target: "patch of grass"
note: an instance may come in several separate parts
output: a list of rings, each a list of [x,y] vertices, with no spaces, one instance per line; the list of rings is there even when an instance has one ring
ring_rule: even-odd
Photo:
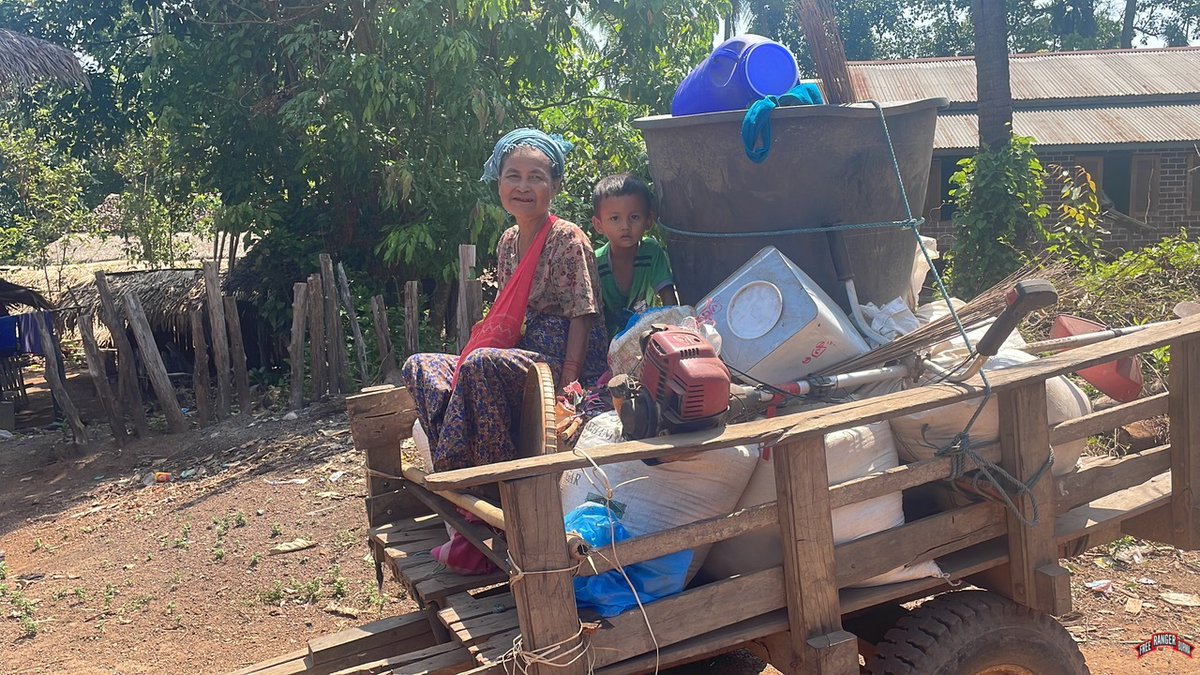
[[[246,517],[243,513],[239,511],[234,514],[234,526],[238,528],[245,527],[247,523]]]
[[[299,590],[300,597],[307,603],[311,604],[315,604],[319,602],[322,596],[320,579],[313,579],[302,586]]]
[[[140,595],[135,597],[127,604],[128,608],[134,611],[143,610],[153,601],[153,597],[149,595]]]
[[[53,552],[55,548],[44,542],[41,538],[36,538],[34,542],[33,552],[44,551],[49,552]]]
[[[386,601],[375,584],[368,582],[364,584],[364,594],[369,603],[378,611],[382,611]]]
[[[258,598],[261,603],[265,605],[277,605],[281,603],[286,595],[281,581],[276,580],[272,588],[258,593]]]
[[[19,590],[13,589],[10,594],[10,603],[15,610],[22,616],[31,616],[34,611],[34,604]]]
[[[38,627],[35,621],[29,616],[23,616],[20,622],[22,633],[21,637],[27,639],[32,639],[37,635]]]
[[[53,595],[55,601],[60,601],[70,593],[67,589],[58,589]]]
[[[337,533],[334,540],[337,545],[343,549],[351,547],[359,544],[359,538],[355,531],[355,527],[347,530],[342,530]]]
[[[212,523],[215,530],[218,541],[228,532],[228,525],[227,520],[223,519],[213,518]]]
[[[6,563],[0,560],[0,581],[6,580],[8,575],[8,569]]]
[[[252,569],[256,568],[262,560],[262,555],[256,552],[251,558],[249,562],[249,567]]]
[[[270,533],[270,538],[276,538],[282,535],[282,527],[278,522],[272,525]]]
[[[83,603],[86,602],[87,594],[86,590],[81,587],[77,587],[73,589],[73,594],[79,603]]]
[[[173,546],[175,548],[184,549],[188,549],[190,545],[190,540],[191,522],[184,524],[181,530],[180,536],[174,541]]]
[[[170,585],[168,590],[174,591],[178,589],[182,583],[183,577],[181,572],[176,572],[173,577]]]
[[[111,583],[107,583],[104,592],[104,596],[105,608],[107,609],[111,607],[112,601],[118,593],[116,587]]]
[[[216,547],[212,549],[213,561],[223,561],[226,555],[224,547]]]

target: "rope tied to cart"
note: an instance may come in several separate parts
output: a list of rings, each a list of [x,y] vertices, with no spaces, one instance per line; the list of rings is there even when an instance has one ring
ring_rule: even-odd
[[[1031,492],[1053,465],[1053,453],[1049,454],[1046,460],[1031,477],[1028,481],[1021,481],[997,464],[983,457],[976,449],[982,446],[971,441],[970,430],[980,416],[990,396],[990,387],[963,431],[959,432],[948,446],[940,448],[926,440],[927,447],[934,448],[936,457],[950,457],[951,465],[949,479],[956,492],[969,496],[976,495],[992,503],[1001,503],[1026,527],[1036,526],[1040,521],[1040,504]],[[1030,514],[1027,518],[1018,507],[1016,501],[1024,497],[1029,499]],[[971,494],[967,494],[957,481],[965,476],[969,477]]]

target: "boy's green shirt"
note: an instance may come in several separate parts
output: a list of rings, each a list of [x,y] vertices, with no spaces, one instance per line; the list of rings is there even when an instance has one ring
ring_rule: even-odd
[[[602,293],[606,326],[610,339],[623,329],[631,316],[648,308],[662,305],[657,294],[664,288],[674,284],[666,252],[657,241],[649,237],[642,237],[634,261],[634,273],[629,295],[622,295],[617,286],[609,256],[610,243],[606,243],[595,251]]]

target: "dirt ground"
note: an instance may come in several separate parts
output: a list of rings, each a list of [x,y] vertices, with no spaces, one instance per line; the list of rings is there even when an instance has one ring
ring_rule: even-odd
[[[0,672],[14,673],[224,673],[304,646],[307,639],[412,609],[400,586],[390,581],[376,593],[374,567],[366,550],[362,459],[352,446],[343,409],[332,403],[311,406],[290,421],[280,412],[265,412],[178,435],[157,435],[117,450],[107,436],[80,453],[72,449],[61,429],[28,428],[0,443],[0,549],[5,578],[0,581]],[[1200,672],[1196,661],[1169,650],[1136,658],[1134,647],[1155,633],[1174,631],[1193,643],[1200,642],[1200,612],[1198,590],[1200,555],[1127,539],[1069,560],[1075,611],[1061,619],[1080,644],[1094,674]],[[687,673],[750,675],[778,672],[742,652],[671,671],[675,675]],[[71,386],[90,420],[100,418],[85,379],[73,372]],[[272,547],[301,538],[314,544],[302,550],[273,554]],[[156,471],[170,474],[169,482],[144,484]],[[1093,591],[1085,583],[1111,580]],[[35,404],[46,394],[34,387]]]

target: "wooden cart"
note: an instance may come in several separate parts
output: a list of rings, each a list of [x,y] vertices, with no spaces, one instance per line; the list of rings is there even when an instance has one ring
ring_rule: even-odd
[[[1082,655],[1054,616],[1071,610],[1069,575],[1057,562],[1069,550],[1111,542],[1125,533],[1191,550],[1200,547],[1200,316],[990,374],[1000,414],[1000,445],[991,459],[1024,482],[1046,462],[1051,446],[1166,413],[1170,419],[1170,444],[1118,458],[1087,457],[1078,471],[1055,479],[1048,474],[1015,500],[1021,515],[1031,519],[1035,501],[1042,515],[1032,527],[1004,507],[986,501],[939,513],[851,542],[834,546],[830,510],[949,478],[950,457],[918,462],[828,487],[824,434],[977,397],[979,386],[937,385],[726,428],[605,446],[588,453],[600,465],[752,443],[773,445],[778,501],[619,543],[602,553],[627,565],[765,528],[780,529],[785,556],[782,567],[707,583],[610,619],[593,621],[577,613],[571,577],[611,570],[599,555],[578,568],[564,531],[558,484],[561,471],[588,466],[588,460],[572,452],[553,453],[468,469],[429,474],[421,484],[400,479],[399,445],[416,418],[404,389],[380,388],[347,399],[352,433],[371,470],[367,503],[371,548],[379,564],[403,583],[424,610],[311,642],[309,649],[244,672],[449,673],[520,673],[511,661],[514,637],[528,653],[559,646],[559,656],[584,655],[567,665],[532,664],[529,673],[643,673],[747,646],[786,673],[839,674],[860,672],[860,653],[873,673],[981,673],[1006,665],[1037,673],[1086,673]],[[1047,422],[1045,381],[1052,377],[1164,346],[1171,348],[1170,391],[1052,426]],[[486,577],[462,577],[440,570],[426,552],[446,537],[443,521],[451,521],[504,570]],[[446,497],[498,485],[506,536],[463,523]],[[865,588],[850,586],[902,565],[935,558],[946,576]],[[552,445],[551,425],[541,397],[528,395],[527,425]],[[899,603],[936,595],[909,613]]]

